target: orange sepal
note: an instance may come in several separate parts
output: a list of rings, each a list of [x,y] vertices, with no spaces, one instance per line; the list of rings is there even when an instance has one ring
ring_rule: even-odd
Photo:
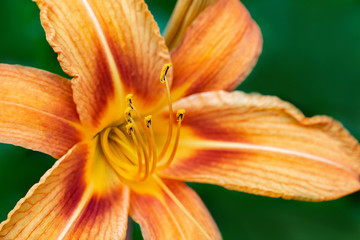
[[[327,116],[316,116],[308,119],[292,105],[275,97],[237,92],[229,93],[220,91],[193,95],[174,104],[174,109],[186,108],[186,115],[182,125],[182,135],[177,157],[172,165],[160,175],[165,177],[182,180],[217,184],[231,189],[268,196],[302,200],[317,201],[335,199],[351,193],[360,189],[359,175],[360,171],[360,147],[356,140],[337,122]]]
[[[80,124],[75,105],[72,99],[72,92],[69,80],[54,74],[44,71],[32,68],[15,65],[0,64],[0,141],[4,143],[8,143],[43,152],[58,158],[65,154],[73,145],[85,137]]]
[[[206,8],[191,25],[188,29],[181,44],[172,52],[171,56],[174,67],[173,94],[176,99],[185,95],[190,95],[194,93],[215,90],[231,90],[236,88],[246,77],[249,74],[256,63],[262,49],[262,36],[259,28],[241,2],[237,0],[219,0]]]
[[[89,159],[92,151],[90,144],[80,143],[70,150],[65,156],[58,160],[52,168],[46,172],[39,182],[32,187],[24,198],[20,200],[12,211],[8,214],[8,219],[0,224],[0,239],[45,239],[43,240],[56,239],[125,239],[126,232],[129,201],[129,192],[127,187],[119,186],[113,190],[111,194],[106,194],[100,195],[94,192],[93,184],[85,180],[85,174],[86,163]]]
[[[206,207],[196,193],[190,188],[183,183],[178,181],[161,179],[156,176],[149,179],[145,184],[146,188],[132,188],[130,200],[130,214],[133,219],[140,224],[142,233],[145,240],[150,239],[164,240],[171,239],[175,240],[178,239],[222,239],[217,227]]]

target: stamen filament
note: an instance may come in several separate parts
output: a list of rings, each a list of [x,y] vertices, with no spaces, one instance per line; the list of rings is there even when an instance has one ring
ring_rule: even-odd
[[[123,151],[128,161],[133,165],[135,165],[135,163],[131,160],[135,158],[135,157],[133,154],[132,149],[129,147],[130,143],[122,131],[115,127],[114,126],[112,133],[114,133],[109,135],[109,136],[111,140],[117,143],[121,151]]]
[[[141,180],[143,180],[143,178],[141,178],[143,164],[142,157],[142,153],[141,155],[139,144],[134,134],[133,124],[132,123],[128,123],[126,127],[128,134],[131,136],[134,143],[137,154],[138,160],[138,175]]]
[[[150,137],[143,122],[141,120],[140,123],[145,134],[144,133],[146,140],[143,139],[143,136],[139,130],[136,123],[132,117],[131,115],[131,111],[134,111],[138,118],[138,119],[142,118],[134,106],[132,102],[132,94],[128,94],[126,97],[126,101],[128,102],[129,107],[126,109],[125,114],[125,118],[127,118],[128,122],[132,123],[135,129],[135,133],[137,138],[140,142],[141,148],[144,156],[145,166],[145,178],[148,176],[149,172],[149,167],[151,163],[152,148],[150,145]],[[145,140],[148,144],[148,153],[145,149]]]
[[[100,142],[104,155],[108,162],[117,173],[123,178],[131,180],[135,180],[134,176],[129,175],[128,172],[131,169],[125,169],[118,165],[116,159],[117,161],[117,158],[113,153],[110,148],[108,142],[108,137],[111,129],[109,128],[108,128],[101,134],[100,138]]]
[[[135,147],[137,152],[138,160],[138,175],[140,179],[141,180],[143,180],[147,178],[145,177],[141,178],[143,163],[142,158],[140,150],[139,144],[134,134],[131,135],[131,136],[134,142]]]
[[[107,156],[109,160],[113,161],[117,166],[118,164],[120,168],[126,170],[131,170],[135,164],[131,161],[128,159],[131,158],[124,153],[125,152],[119,151],[122,149],[117,146],[112,146],[112,144],[109,144],[109,148],[111,152],[111,154]],[[123,159],[124,159],[128,160],[131,165],[125,163],[123,164],[120,163],[122,162],[118,160]],[[114,155],[116,154],[120,155],[118,156]],[[111,159],[110,157],[111,155]]]
[[[144,123],[145,122],[139,121],[144,132],[145,137],[148,144],[148,152],[147,159],[146,157],[148,164],[146,165],[153,165],[154,158],[153,160],[151,157],[153,154],[153,147],[151,143],[151,138]],[[129,103],[131,108],[133,109],[138,119],[141,119],[141,115],[139,113],[133,105],[131,99],[130,99]],[[145,145],[143,141],[141,141],[141,144]],[[133,123],[135,126],[137,128],[135,124],[136,123]],[[134,120],[131,121],[134,122]],[[150,167],[146,168],[149,169],[149,168]]]
[[[167,138],[162,150],[159,156],[159,159],[163,158],[169,146],[172,136],[173,128],[172,130],[173,120],[173,114],[172,103],[169,85],[167,79],[166,80],[166,75],[171,65],[172,64],[166,64],[163,68],[162,73],[160,79],[162,83],[165,83],[168,100],[169,112],[169,125]]]
[[[166,64],[163,68],[160,77],[160,81],[165,84],[168,104],[169,123],[167,136],[164,144],[161,149],[160,154],[156,146],[154,131],[152,127],[151,115],[145,117],[143,122],[140,114],[133,104],[132,94],[126,95],[126,103],[127,107],[124,112],[124,118],[119,119],[119,121],[114,123],[99,134],[96,140],[100,142],[101,150],[104,157],[120,178],[127,181],[143,181],[156,171],[157,168],[163,170],[171,165],[175,157],[178,148],[182,121],[186,110],[181,109],[177,112],[176,119],[178,122],[175,134],[174,131],[174,113],[173,111],[169,83],[166,76],[172,64]],[[131,114],[135,112],[134,118]],[[140,122],[140,127],[138,122]]]
[[[172,161],[173,161],[178,147],[179,139],[180,135],[181,123],[184,117],[185,110],[182,109],[178,111],[177,116],[178,124],[175,139],[174,145],[170,156],[164,163],[164,164],[159,166],[159,170],[161,170],[165,169],[171,165]]]
[[[147,152],[145,148],[145,144],[140,133],[138,128],[134,120],[131,117],[129,118],[135,129],[135,134],[134,134],[136,137],[140,142],[141,147],[144,157],[145,172],[144,175],[145,179],[148,176],[149,172],[149,159],[150,157]]]

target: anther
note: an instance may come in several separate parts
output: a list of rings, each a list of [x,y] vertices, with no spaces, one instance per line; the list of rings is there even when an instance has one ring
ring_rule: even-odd
[[[130,107],[127,107],[124,113],[125,117],[125,118],[128,122],[132,122],[130,121],[131,117],[131,111],[134,110]]]
[[[165,83],[167,72],[168,74],[168,71],[172,65],[173,64],[169,63],[167,65],[166,63],[162,69],[161,73],[160,78],[161,83]]]
[[[176,115],[177,119],[177,121],[182,121],[184,117],[185,113],[185,110],[183,109],[179,109],[181,110],[178,110]]]
[[[145,117],[144,122],[146,125],[148,129],[151,125],[152,121],[152,116],[150,115],[146,117]]]
[[[134,127],[132,123],[128,123],[126,126],[126,130],[129,135],[131,136],[134,130]]]
[[[132,105],[132,101],[133,95],[132,94],[128,94],[126,97],[126,101],[129,105],[132,109],[133,108]]]

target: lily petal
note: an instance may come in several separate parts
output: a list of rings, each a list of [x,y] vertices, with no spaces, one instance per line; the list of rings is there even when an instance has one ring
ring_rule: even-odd
[[[161,179],[156,177],[146,181],[146,187],[143,186],[141,190],[135,189],[131,192],[130,209],[130,214],[133,219],[140,224],[144,239],[155,239],[159,240],[174,239],[222,239],[217,227],[210,214],[197,194],[190,188],[183,183],[178,181]]]
[[[189,95],[194,93],[215,90],[231,90],[236,88],[246,77],[249,74],[256,63],[262,48],[262,38],[260,30],[256,23],[252,19],[246,8],[237,0],[218,0],[204,10],[188,29],[182,42],[177,49],[173,51],[171,55],[174,67],[173,95],[175,99],[185,95]]]
[[[184,36],[187,29],[203,10],[209,5],[216,0],[178,0],[176,4],[175,8],[171,16],[165,31],[164,36],[166,43],[170,50],[172,50],[178,46],[181,42]]]
[[[124,104],[124,94],[131,92],[141,100],[136,99],[138,108],[153,105],[166,90],[159,82],[159,75],[164,64],[170,62],[170,56],[164,41],[154,20],[143,0],[106,0],[102,1],[90,0],[35,0],[41,10],[41,20],[50,44],[59,55],[59,61],[64,71],[74,78],[72,85],[74,92],[74,99],[82,122],[89,127],[94,127],[99,130],[123,116]],[[171,85],[171,75],[168,79]]]
[[[51,73],[33,68],[14,65],[0,64],[0,142],[12,144],[39,151],[49,154],[57,158],[65,154],[74,144],[78,142],[84,137],[80,125],[75,105],[72,99],[72,92],[69,80]]]
[[[120,187],[110,195],[98,196],[92,192],[92,185],[84,182],[85,164],[90,151],[88,144],[82,143],[72,148],[64,157],[57,161],[53,167],[40,179],[40,182],[32,187],[24,198],[20,200],[14,209],[10,212],[7,220],[0,224],[0,238],[3,239],[71,239],[125,239],[129,201],[129,190],[125,187]]]
[[[316,201],[335,199],[360,189],[359,177],[360,167],[360,147],[356,140],[337,122],[327,116],[316,116],[308,119],[292,105],[275,97],[237,92],[230,93],[219,91],[193,95],[174,104],[175,109],[186,108],[186,116],[182,125],[182,139],[180,143],[176,160],[170,168],[161,174],[162,176],[176,179],[216,184],[232,189],[255,194],[292,199]]]

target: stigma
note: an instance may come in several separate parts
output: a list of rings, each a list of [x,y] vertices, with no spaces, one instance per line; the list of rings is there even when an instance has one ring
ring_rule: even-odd
[[[152,126],[153,120],[151,115],[144,116],[136,109],[132,94],[128,94],[125,99],[126,108],[124,112],[124,120],[118,125],[108,127],[99,134],[99,140],[102,154],[108,163],[117,174],[121,180],[128,181],[144,181],[150,176],[158,170],[162,170],[170,166],[175,157],[179,142],[180,136],[181,124],[185,115],[185,109],[178,110],[176,114],[177,126],[174,131],[174,115],[169,85],[166,76],[172,64],[166,64],[163,68],[160,75],[160,81],[164,86],[166,90],[169,113],[169,122],[166,140],[162,146],[157,146],[156,136]]]

